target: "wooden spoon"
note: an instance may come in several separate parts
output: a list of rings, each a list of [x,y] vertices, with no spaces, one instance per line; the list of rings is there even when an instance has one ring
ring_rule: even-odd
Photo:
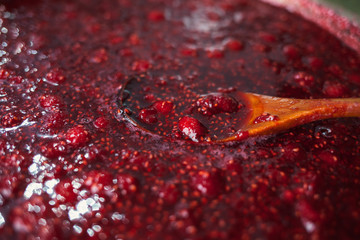
[[[246,101],[247,108],[251,109],[251,113],[247,120],[235,135],[222,139],[217,140],[216,142],[223,142],[236,141],[255,136],[275,134],[276,133],[287,130],[293,127],[305,124],[310,122],[332,118],[353,117],[360,117],[360,98],[327,99],[302,99],[282,98],[249,93],[242,93],[242,99]],[[275,116],[277,120],[255,123],[255,118],[267,114]]]
[[[302,99],[282,98],[237,91],[232,95],[240,102],[244,103],[245,107],[250,111],[246,118],[239,126],[235,134],[228,137],[223,137],[216,139],[212,139],[206,140],[220,143],[232,141],[240,141],[250,137],[275,134],[303,124],[323,119],[347,117],[360,117],[360,98],[326,99]],[[132,124],[145,131],[154,133],[146,127],[146,125],[140,123],[133,114],[127,112],[126,101],[129,87],[137,89],[142,84],[140,78],[132,78],[122,86],[120,93],[119,107],[124,109],[124,115]],[[256,121],[261,116],[273,116],[272,121]],[[133,86],[128,86],[131,81]]]

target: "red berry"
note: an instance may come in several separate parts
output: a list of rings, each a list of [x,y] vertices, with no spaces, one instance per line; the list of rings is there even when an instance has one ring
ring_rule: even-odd
[[[88,146],[84,147],[82,157],[83,161],[84,159],[87,163],[91,163],[95,161],[96,160],[102,160],[103,154],[105,154],[106,150],[98,150],[100,149],[96,146],[92,145],[90,146]]]
[[[152,21],[161,21],[165,19],[164,13],[160,11],[154,10],[155,11],[151,11],[148,15],[148,19]]]
[[[322,68],[323,64],[323,60],[317,57],[310,57],[308,61],[309,61],[309,64],[313,69],[318,70]]]
[[[149,102],[153,102],[156,98],[154,94],[150,93],[148,95],[147,93],[144,97],[144,101],[145,100]]]
[[[122,195],[126,195],[129,194],[134,193],[138,190],[139,186],[139,184],[136,178],[135,178],[129,174],[122,173],[117,175],[117,183],[118,185]]]
[[[109,37],[109,41],[112,45],[116,45],[122,43],[124,40],[124,38],[120,36],[114,35],[110,35]]]
[[[329,66],[328,69],[330,72],[331,73],[337,77],[342,77],[344,71],[343,70],[340,66],[336,64],[333,64]]]
[[[300,161],[306,159],[307,155],[305,151],[301,145],[296,143],[289,143],[282,145],[281,151],[283,155],[282,156],[286,161],[290,161],[295,162]]]
[[[63,112],[59,111],[55,111],[57,112],[52,112],[44,116],[41,128],[40,130],[43,132],[54,132],[64,126],[66,116]]]
[[[237,40],[230,40],[226,43],[226,47],[231,50],[234,51],[240,51],[244,48],[243,43]]]
[[[13,191],[16,187],[18,184],[18,180],[19,182],[17,175],[16,175],[10,174],[12,175],[0,176],[0,197],[7,198],[5,199],[10,198],[15,194]],[[1,206],[3,204],[1,203],[0,203]]]
[[[35,34],[36,33],[31,33],[33,34],[30,34],[29,38],[31,47],[34,49],[39,49],[45,45],[46,43],[46,38],[44,36]]]
[[[253,46],[253,48],[255,51],[263,53],[268,52],[271,50],[271,47],[268,46],[264,44],[260,43],[255,43]]]
[[[109,123],[109,121],[104,117],[101,117],[97,118],[94,122],[94,126],[99,129],[103,129],[107,127]]]
[[[326,163],[330,165],[336,164],[338,161],[338,157],[334,154],[329,151],[324,150],[320,152],[317,155],[318,158]]]
[[[61,102],[58,96],[50,95],[46,95],[48,94],[41,96],[39,100],[40,104],[41,107],[46,108],[50,108],[59,106]]]
[[[58,183],[55,188],[55,191],[58,196],[57,197],[58,200],[65,203],[74,203],[77,199],[77,195],[74,191],[74,188],[72,184],[72,181],[67,179],[68,180],[64,180]]]
[[[90,55],[90,57],[89,62],[94,63],[98,63],[96,64],[106,62],[108,59],[108,54],[106,50],[107,49],[101,48],[96,50]]]
[[[283,52],[287,58],[291,59],[291,60],[299,58],[300,54],[300,52],[298,48],[293,45],[286,45],[285,47],[284,45]]]
[[[264,114],[260,116],[259,116],[254,120],[254,124],[257,124],[263,122],[274,121],[278,121],[279,119],[279,117],[275,115],[268,114]]]
[[[175,184],[165,184],[165,185],[160,187],[158,191],[158,196],[162,199],[163,199],[166,204],[171,205],[175,204],[176,203],[178,199],[180,194]]]
[[[204,125],[194,118],[192,117],[186,116],[182,118],[181,118],[178,124],[179,129],[183,134],[184,135],[188,137],[193,141],[195,142],[199,142],[201,139],[201,138],[205,136],[207,132],[207,130]]]
[[[2,80],[6,79],[10,76],[10,72],[4,69],[0,69],[0,80]]]
[[[8,167],[17,167],[25,165],[29,162],[25,155],[21,153],[13,153],[11,154],[6,154],[5,157],[5,162],[3,159],[2,164],[3,164]]]
[[[231,113],[236,112],[239,108],[239,103],[233,98],[232,97],[221,94],[209,94],[199,98],[196,102],[196,106],[198,107],[198,110],[201,114],[209,116],[220,113],[224,112]]]
[[[334,82],[326,81],[323,86],[323,92],[326,97],[335,98],[345,97],[347,94],[349,90],[348,89],[346,86],[339,82]]]
[[[221,17],[219,14],[213,11],[209,11],[208,13],[207,11],[207,18],[211,21],[219,21]]]
[[[57,85],[63,83],[66,79],[63,73],[60,69],[54,69],[47,73],[46,76],[46,80],[51,83]]]
[[[35,228],[34,222],[37,222],[37,218],[36,218],[34,213],[32,213],[25,211],[20,207],[22,206],[18,206],[11,210],[10,220],[12,227],[18,234],[30,234],[35,231],[36,227]]]
[[[242,141],[248,139],[250,135],[248,131],[239,131],[241,132],[237,132],[236,135],[236,140],[238,141]]]
[[[224,189],[224,181],[221,176],[219,171],[210,172],[206,171],[199,171],[196,175],[192,177],[192,184],[195,189],[199,191],[204,195],[211,197],[214,197],[221,193]]]
[[[224,52],[221,50],[217,49],[213,49],[211,50],[207,50],[207,54],[208,58],[210,58],[219,59],[224,57]]]
[[[360,85],[360,74],[350,74],[349,76],[348,74],[348,78],[350,82],[355,84]]]
[[[0,155],[5,155],[6,145],[6,141],[2,139],[0,139]]]
[[[316,212],[315,208],[312,207],[309,202],[305,200],[302,200],[298,202],[296,206],[296,210],[300,216],[303,221],[308,222],[316,223],[320,218],[320,216],[318,212]]]
[[[289,203],[293,203],[293,202],[295,199],[295,194],[290,190],[285,190],[282,195],[282,198],[285,202]]]
[[[235,172],[239,174],[241,174],[243,171],[242,165],[237,161],[233,159],[226,161],[226,170],[233,172]]]
[[[142,109],[139,114],[139,119],[143,122],[147,124],[153,124],[157,122],[158,121],[157,116],[157,111],[155,109],[151,109],[151,108],[149,109]]]
[[[132,56],[133,54],[132,50],[128,48],[123,48],[125,49],[120,50],[120,52],[119,52],[121,56],[126,57]]]
[[[132,34],[130,35],[128,40],[131,45],[135,46],[140,45],[141,42],[139,36],[136,34]]]
[[[66,143],[62,141],[52,141],[46,143],[42,146],[41,147],[41,152],[45,157],[52,158],[57,158],[57,157],[66,155],[67,151],[66,147]]]
[[[14,84],[19,84],[23,82],[23,78],[20,76],[12,76],[8,78],[9,82],[10,82]]]
[[[182,48],[180,51],[180,52],[183,56],[187,56],[196,57],[197,55],[197,50],[194,48]]]
[[[50,199],[43,194],[40,196],[35,194],[29,199],[25,199],[21,203],[15,204],[13,208],[9,209],[8,217],[6,222],[12,230],[15,235],[2,234],[2,239],[12,239],[5,236],[13,236],[14,239],[25,239],[29,238],[48,239],[58,239],[63,238],[64,235],[55,230],[56,228],[55,223],[48,220],[50,218],[54,216],[54,214],[51,210],[51,206],[49,204]]]
[[[85,176],[87,176],[84,182],[84,185],[90,187],[90,190],[93,194],[101,192],[106,186],[111,186],[113,183],[113,175],[110,173],[106,171],[96,170],[92,170]]]
[[[269,43],[273,43],[276,42],[276,37],[273,35],[269,33],[261,33],[260,36],[261,39]]]
[[[84,146],[89,140],[89,134],[85,129],[83,126],[79,125],[80,126],[76,126],[68,130],[66,134],[66,139],[69,144],[75,147],[77,147]]]
[[[301,86],[310,86],[314,84],[315,80],[314,76],[311,75],[307,73],[303,72],[299,72],[294,75],[294,81],[300,85]]]
[[[135,61],[132,65],[132,70],[135,71],[141,72],[145,72],[149,69],[151,68],[151,64],[147,61],[143,60],[137,60],[139,61]]]
[[[158,101],[153,104],[154,109],[158,112],[165,115],[169,113],[173,110],[174,104],[173,106],[173,102],[169,101]]]
[[[10,112],[4,115],[3,116],[1,119],[1,124],[2,126],[7,128],[12,127],[14,127],[18,125],[22,122],[22,117],[19,112],[14,111],[16,112]]]

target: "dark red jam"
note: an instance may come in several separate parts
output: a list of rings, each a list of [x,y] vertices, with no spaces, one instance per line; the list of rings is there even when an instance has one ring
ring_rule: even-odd
[[[248,132],[237,132],[239,141],[217,144],[206,140],[234,134],[248,110],[236,93],[242,91],[283,97],[306,98],[360,97],[360,60],[358,54],[328,32],[292,13],[255,0],[82,0],[70,1],[62,0],[15,1],[6,0],[0,7],[0,239],[202,239],[360,239],[360,120],[356,118],[326,120],[304,125],[276,135],[249,139]],[[257,121],[277,121],[276,116],[262,115]]]

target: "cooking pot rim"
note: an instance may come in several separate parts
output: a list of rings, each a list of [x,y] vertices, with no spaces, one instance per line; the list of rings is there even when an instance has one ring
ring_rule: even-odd
[[[359,20],[351,14],[339,8],[334,9],[333,5],[325,4],[321,2],[313,0],[261,0],[264,2],[270,3],[270,4],[286,8],[290,11],[298,14],[302,16],[306,19],[311,21],[317,24],[323,28],[336,36],[340,39],[346,44],[353,49],[360,55],[360,29]]]

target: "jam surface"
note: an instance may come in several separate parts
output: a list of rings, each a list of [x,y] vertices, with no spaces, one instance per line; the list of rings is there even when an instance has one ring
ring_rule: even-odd
[[[217,145],[206,141],[208,137],[232,134],[247,113],[243,103],[234,96],[236,90],[283,97],[306,98],[327,98],[360,97],[360,60],[358,54],[346,46],[341,41],[314,24],[286,11],[255,0],[116,0],[84,0],[70,1],[41,0],[37,1],[0,1],[0,91],[0,239],[266,239],[360,239],[360,120],[356,118],[326,120],[304,125],[276,135]],[[263,115],[256,118],[259,122],[276,120],[276,116]],[[134,125],[128,118],[132,113],[139,125]]]

